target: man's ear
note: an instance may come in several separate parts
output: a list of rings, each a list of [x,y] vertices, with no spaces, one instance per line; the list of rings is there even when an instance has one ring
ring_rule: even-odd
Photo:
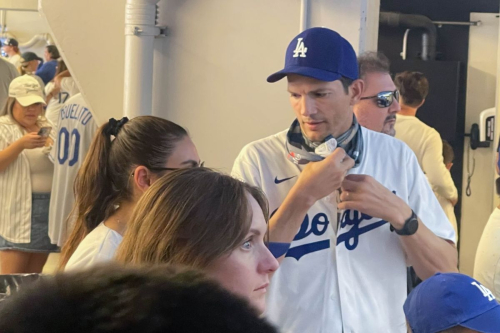
[[[147,167],[143,166],[137,166],[134,171],[134,177],[133,175],[134,184],[137,189],[142,192],[145,192],[149,187],[152,183],[151,177],[152,175],[150,171]]]
[[[421,107],[425,102],[425,99],[423,99],[421,103],[416,107],[417,109]]]
[[[364,90],[365,86],[365,82],[361,79],[356,79],[358,80],[353,81],[349,88],[349,93],[351,98],[350,105],[352,106],[358,103],[359,102]]]

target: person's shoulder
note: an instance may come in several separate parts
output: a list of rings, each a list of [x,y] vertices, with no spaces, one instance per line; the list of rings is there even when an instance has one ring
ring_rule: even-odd
[[[391,145],[397,148],[403,148],[408,146],[405,143],[398,139],[394,137],[387,134],[382,133],[371,130],[361,126],[362,132],[363,141],[371,145]]]
[[[405,117],[401,119],[408,120],[412,125],[417,127],[419,131],[423,131],[425,133],[424,136],[429,134],[433,134],[434,135],[439,133],[432,127],[428,125],[417,117],[415,116],[402,116],[398,115],[397,117]]]
[[[122,239],[122,236],[115,231],[105,226],[104,223],[101,223],[86,236],[78,246],[76,250],[71,257],[66,267],[66,270],[70,270],[87,268],[100,261],[111,259]]]
[[[275,153],[282,152],[285,146],[287,130],[285,130],[278,133],[272,135],[252,142],[244,146],[239,155],[240,157],[245,156],[250,157],[254,157],[271,155]]]
[[[70,97],[64,104],[65,105],[77,104],[87,107],[87,104],[81,93],[76,93],[76,94]]]
[[[409,156],[414,154],[410,147],[406,143],[399,139],[386,134],[373,131],[363,127],[362,128],[363,143],[366,151],[370,154],[378,154],[383,156],[387,159],[396,158],[394,159],[408,158]]]
[[[2,115],[4,116],[0,116],[0,125],[2,125],[10,129],[17,127],[17,125],[10,115]]]
[[[15,78],[15,77],[19,76],[19,73],[14,64],[13,64],[8,60],[2,57],[0,57],[3,60],[1,61],[0,62],[0,68],[3,68],[3,71],[6,71],[10,73],[12,75],[8,75],[2,74],[2,77],[7,78],[11,77],[11,79]]]

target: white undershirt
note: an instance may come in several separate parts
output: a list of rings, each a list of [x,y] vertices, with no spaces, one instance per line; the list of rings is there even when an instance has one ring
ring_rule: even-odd
[[[48,155],[43,152],[44,148],[40,148],[30,149],[25,149],[24,152],[29,162],[31,179],[32,193],[51,193],[54,166],[53,163],[49,160]]]
[[[104,223],[100,223],[93,231],[89,233],[79,245],[76,250],[70,258],[65,268],[65,271],[80,270],[91,267],[101,262],[111,261],[114,256],[117,249],[123,238],[119,233],[107,227]]]

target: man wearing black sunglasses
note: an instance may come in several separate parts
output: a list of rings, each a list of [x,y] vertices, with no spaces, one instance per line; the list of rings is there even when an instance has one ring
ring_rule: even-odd
[[[389,61],[386,56],[380,53],[372,52],[367,52],[358,57],[359,69],[360,78],[364,81],[364,89],[360,100],[354,107],[354,112],[360,124],[365,127],[372,130],[394,136],[395,134],[394,126],[396,121],[396,114],[400,111],[399,98],[399,93],[390,75],[390,66]]]

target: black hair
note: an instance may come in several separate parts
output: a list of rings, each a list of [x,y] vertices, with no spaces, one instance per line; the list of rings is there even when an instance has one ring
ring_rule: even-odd
[[[162,332],[179,333],[218,332],[223,333],[277,333],[275,329],[263,319],[259,318],[257,312],[245,300],[233,295],[214,282],[208,280],[199,273],[166,266],[132,268],[106,264],[88,271],[60,274],[50,279],[31,284],[23,290],[1,303],[0,312],[0,333],[56,333],[60,332],[85,333],[158,333]]]
[[[56,60],[60,58],[60,54],[57,47],[54,45],[49,45],[47,46],[46,47],[47,51],[50,55],[50,57],[52,60]]]
[[[380,52],[369,51],[361,54],[358,58],[358,63],[359,75],[361,79],[364,79],[367,73],[385,73],[390,74],[390,62],[388,58],[384,54]]]
[[[423,73],[418,72],[404,71],[404,72],[397,74],[394,80],[395,85],[399,89],[403,103],[411,107],[417,107],[424,101],[428,94],[429,90],[429,83],[427,79]]]
[[[343,86],[345,93],[348,94],[349,90],[349,88],[352,84],[354,81],[354,80],[343,76],[342,75],[340,79],[339,79]]]

